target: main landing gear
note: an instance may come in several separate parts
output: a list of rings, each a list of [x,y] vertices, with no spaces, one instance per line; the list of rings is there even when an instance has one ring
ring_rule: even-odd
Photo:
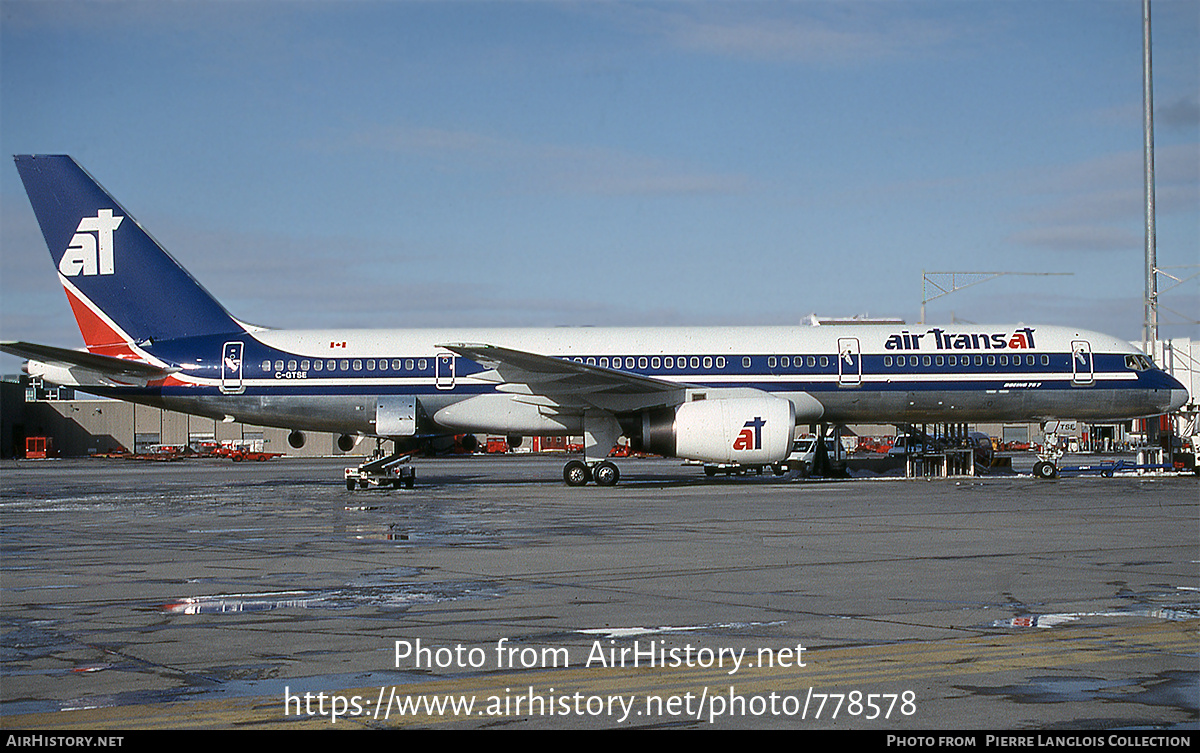
[[[618,483],[620,476],[619,468],[613,463],[606,460],[590,465],[580,460],[571,460],[565,464],[563,471],[564,480],[568,486],[583,486],[593,480],[598,486],[614,486]]]
[[[615,464],[605,459],[621,434],[621,428],[613,416],[608,412],[588,410],[584,414],[584,460],[571,460],[566,463],[563,470],[564,480],[568,486],[579,487],[593,481],[599,486],[611,487],[618,483],[621,474]]]

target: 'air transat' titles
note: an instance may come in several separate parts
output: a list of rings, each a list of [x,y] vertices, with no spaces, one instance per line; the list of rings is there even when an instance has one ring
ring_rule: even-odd
[[[1025,327],[1010,333],[954,333],[938,328],[932,328],[923,333],[910,333],[906,331],[890,335],[885,344],[886,350],[969,350],[992,349],[1031,349],[1035,347],[1033,328]]]

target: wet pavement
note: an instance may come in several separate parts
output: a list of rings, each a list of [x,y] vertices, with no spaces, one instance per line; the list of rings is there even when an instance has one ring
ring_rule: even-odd
[[[7,461],[1,466],[0,721],[20,728],[579,727],[951,729],[1197,729],[1200,687],[1200,488],[1195,477],[1129,476],[1036,480],[1026,476],[918,481],[801,482],[767,477],[705,478],[700,469],[665,460],[625,460],[618,488],[566,488],[559,457],[421,459],[415,489],[346,492],[338,460],[278,460],[251,465],[204,459],[162,464],[111,460]]]

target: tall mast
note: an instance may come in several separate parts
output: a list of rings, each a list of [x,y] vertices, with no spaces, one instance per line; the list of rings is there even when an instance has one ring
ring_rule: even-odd
[[[1155,199],[1152,78],[1150,0],[1143,0],[1143,82],[1145,198],[1145,276],[1143,350],[1150,355],[1152,346],[1158,339],[1158,318],[1155,219]]]

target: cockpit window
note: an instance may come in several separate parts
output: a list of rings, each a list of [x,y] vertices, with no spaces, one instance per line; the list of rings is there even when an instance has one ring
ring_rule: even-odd
[[[1127,355],[1125,358],[1125,364],[1127,368],[1137,371],[1146,371],[1154,368],[1153,363],[1150,358],[1144,355],[1136,354],[1138,355]]]

